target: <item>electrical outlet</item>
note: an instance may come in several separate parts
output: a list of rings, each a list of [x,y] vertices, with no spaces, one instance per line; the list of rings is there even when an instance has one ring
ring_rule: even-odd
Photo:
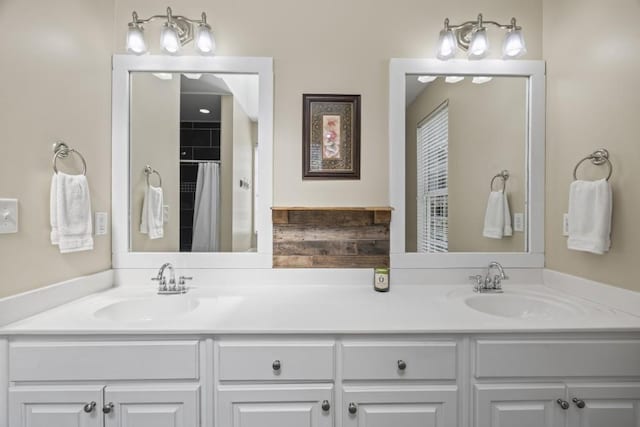
[[[166,224],[169,222],[169,205],[163,205],[163,223]]]
[[[18,229],[18,199],[0,199],[0,234],[17,233]]]
[[[563,229],[562,227],[563,236],[569,236],[569,220],[568,213],[564,213],[563,216]]]
[[[95,212],[95,236],[102,235],[106,235],[108,226],[108,212]]]
[[[514,215],[514,219],[513,230],[519,232],[523,232],[524,230],[524,214],[522,213],[515,213]]]

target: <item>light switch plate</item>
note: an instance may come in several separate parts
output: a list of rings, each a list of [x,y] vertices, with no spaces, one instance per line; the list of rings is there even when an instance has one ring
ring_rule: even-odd
[[[169,205],[163,205],[163,223],[166,224],[169,222]]]
[[[564,213],[563,216],[563,229],[562,227],[563,232],[563,236],[569,236],[569,220],[568,213]]]
[[[18,229],[18,199],[0,199],[0,234],[17,233]]]
[[[514,216],[514,222],[513,227],[514,231],[521,232],[525,231],[524,230],[524,214],[522,213],[515,213]]]
[[[95,236],[102,235],[106,235],[108,226],[108,212],[95,212]]]

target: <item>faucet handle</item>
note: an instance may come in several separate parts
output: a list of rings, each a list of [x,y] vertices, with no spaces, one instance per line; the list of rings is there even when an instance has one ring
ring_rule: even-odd
[[[179,278],[179,284],[181,285],[185,285],[186,282],[184,281],[189,280],[193,280],[193,277],[181,276]]]
[[[469,280],[473,281],[474,283],[474,289],[476,292],[481,288],[483,287],[483,283],[484,279],[483,276],[478,274],[479,275],[473,275],[469,276]]]

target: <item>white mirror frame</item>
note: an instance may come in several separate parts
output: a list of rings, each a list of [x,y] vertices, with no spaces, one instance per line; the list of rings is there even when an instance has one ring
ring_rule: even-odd
[[[545,61],[503,60],[481,60],[477,61],[461,60],[442,61],[435,59],[390,59],[389,124],[389,151],[390,201],[394,211],[390,228],[391,234],[390,250],[391,254],[391,268],[396,269],[463,268],[482,268],[492,261],[499,261],[504,267],[519,268],[544,268],[544,231],[545,133]],[[527,232],[528,241],[527,252],[517,253],[407,253],[405,243],[406,210],[405,199],[405,163],[406,75],[519,76],[528,78],[528,137],[526,155],[526,162],[528,173],[525,207],[528,215]],[[483,214],[486,206],[477,206],[478,213]]]
[[[178,268],[272,268],[272,223],[270,210],[272,202],[273,114],[273,59],[264,57],[221,57],[146,55],[142,56],[124,55],[113,55],[112,92],[112,262],[113,268],[157,268],[165,262],[171,262]],[[257,252],[191,253],[169,252],[131,252],[130,247],[130,152],[129,148],[130,98],[130,72],[218,73],[256,74],[259,78],[258,177],[260,187],[257,203],[258,216],[255,220],[258,234]]]

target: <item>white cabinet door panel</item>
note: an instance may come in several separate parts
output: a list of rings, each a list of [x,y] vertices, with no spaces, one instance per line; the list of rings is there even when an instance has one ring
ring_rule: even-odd
[[[565,398],[565,386],[561,384],[476,384],[474,391],[474,402],[475,408],[473,426],[478,427],[563,427],[566,420],[566,411],[561,409],[556,400]]]
[[[584,408],[579,408],[576,403],[572,402],[572,411],[570,427],[640,427],[640,383],[608,383],[604,384],[568,384],[569,398],[584,402]]]
[[[165,385],[143,386],[108,386],[105,390],[105,402],[114,404],[113,410],[105,416],[105,427],[199,427],[199,384],[192,385]]]
[[[28,387],[17,387],[9,389],[10,427],[102,427],[102,413],[101,413],[103,386],[30,386]],[[84,409],[85,405],[92,402],[97,402],[88,414]]]
[[[275,385],[221,387],[218,396],[217,426],[230,427],[331,427],[333,423],[333,385],[313,385],[283,386]],[[326,400],[331,407],[326,411],[322,409],[322,403]]]
[[[385,386],[383,387],[345,387],[343,394],[342,418],[344,427],[457,427],[457,386]],[[355,404],[356,412],[351,414],[348,407]]]

